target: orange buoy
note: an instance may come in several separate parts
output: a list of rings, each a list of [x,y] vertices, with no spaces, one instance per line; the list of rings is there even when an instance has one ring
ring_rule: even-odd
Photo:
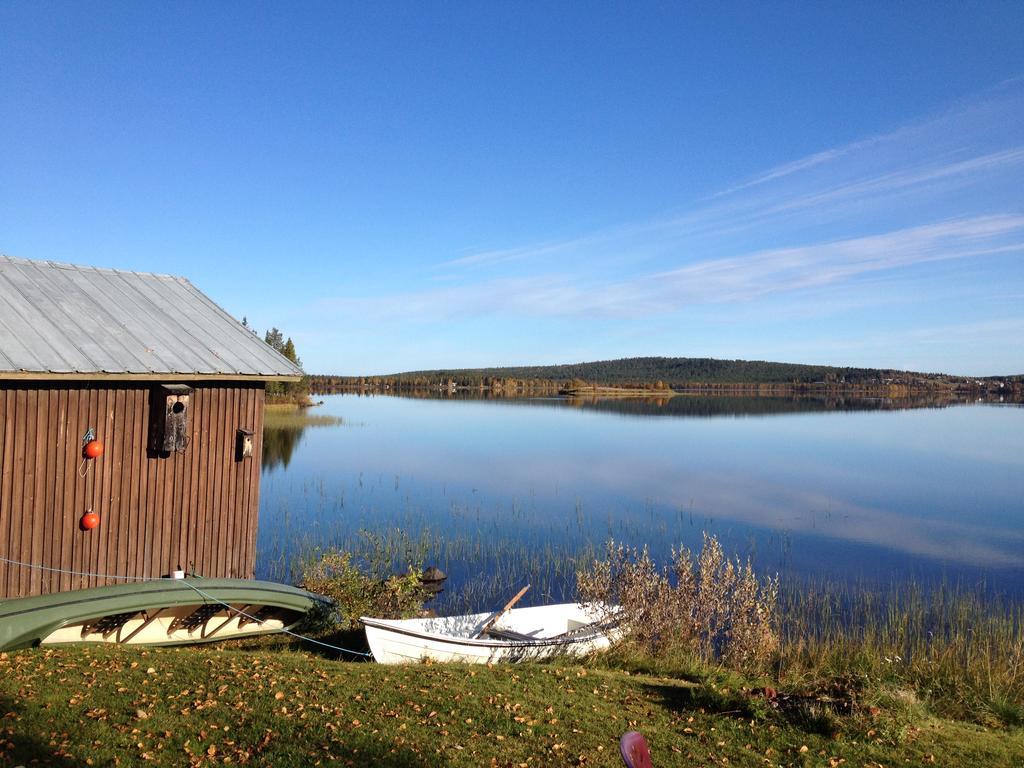
[[[91,459],[95,459],[102,455],[104,449],[103,444],[101,441],[93,439],[86,444],[83,451],[86,458]]]
[[[85,530],[91,530],[97,527],[100,521],[99,515],[91,510],[88,510],[82,517],[80,521],[81,527]]]

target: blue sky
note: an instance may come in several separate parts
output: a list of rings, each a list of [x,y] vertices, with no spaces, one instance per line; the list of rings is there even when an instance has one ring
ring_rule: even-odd
[[[0,252],[17,256],[186,275],[232,313],[262,329],[275,324],[294,338],[308,371],[359,374],[426,368],[569,362],[639,355],[704,356],[906,368],[983,375],[1024,371],[1024,3],[366,3],[7,3],[0,3]]]

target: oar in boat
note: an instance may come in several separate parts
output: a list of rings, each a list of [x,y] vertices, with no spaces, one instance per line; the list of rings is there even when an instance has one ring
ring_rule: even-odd
[[[498,620],[516,604],[529,589],[529,584],[522,589],[500,610],[493,615],[473,637],[474,639],[482,637],[489,631]]]

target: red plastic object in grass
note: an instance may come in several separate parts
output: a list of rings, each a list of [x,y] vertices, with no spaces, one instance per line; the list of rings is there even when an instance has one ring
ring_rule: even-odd
[[[627,768],[653,768],[648,744],[642,734],[635,731],[631,731],[624,734],[620,740],[620,753]]]

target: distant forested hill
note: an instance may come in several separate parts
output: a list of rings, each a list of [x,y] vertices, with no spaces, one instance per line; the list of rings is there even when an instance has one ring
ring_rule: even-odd
[[[638,357],[563,365],[424,370],[365,377],[320,375],[313,377],[313,390],[321,392],[350,388],[391,390],[477,388],[510,391],[520,390],[549,391],[586,385],[672,389],[691,387],[732,385],[814,387],[925,387],[1000,386],[1000,380],[991,377],[982,381],[943,374],[910,372],[897,370],[807,365],[777,362],[670,357]],[[1002,386],[1019,388],[1019,377],[1004,377]]]
[[[567,381],[577,379],[596,384],[621,385],[662,381],[670,386],[691,383],[805,383],[844,379],[851,383],[863,380],[877,381],[883,378],[895,376],[898,372],[873,369],[829,367],[760,361],[724,360],[705,358],[638,357],[563,365],[427,371],[415,371],[398,375],[404,377],[475,379],[495,378],[536,379]]]

